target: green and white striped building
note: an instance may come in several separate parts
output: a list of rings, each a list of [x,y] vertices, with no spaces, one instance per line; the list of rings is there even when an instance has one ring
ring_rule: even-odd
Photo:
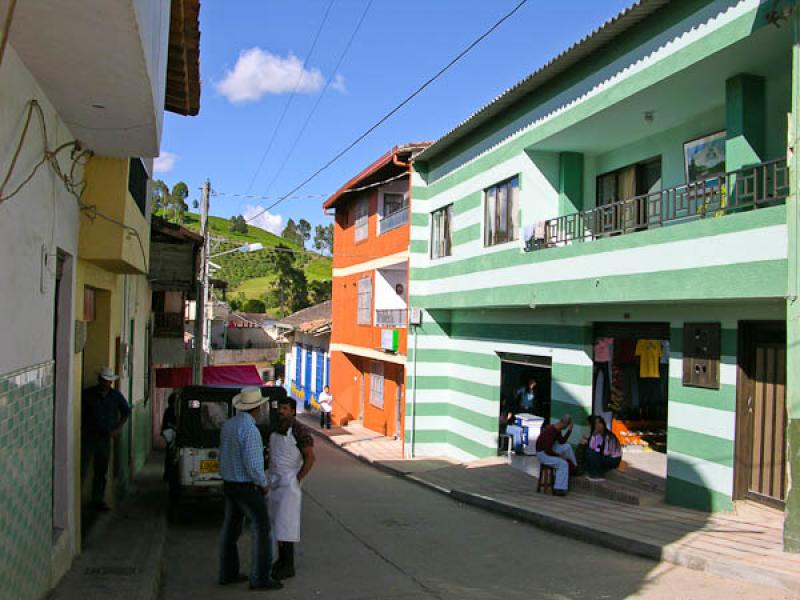
[[[593,343],[601,331],[640,327],[645,338],[658,329],[669,344],[667,392],[667,501],[698,508],[729,511],[735,499],[761,496],[772,504],[795,503],[787,482],[785,440],[796,441],[798,412],[791,367],[786,374],[786,326],[789,313],[788,364],[795,358],[793,303],[797,282],[793,155],[787,149],[787,139],[793,138],[798,79],[796,23],[795,3],[751,0],[641,0],[488,104],[419,155],[414,163],[411,247],[411,306],[422,309],[421,324],[410,332],[407,373],[406,452],[415,456],[444,455],[466,460],[496,455],[502,359],[513,354],[549,368],[551,417],[569,413],[581,422],[593,411]],[[720,372],[708,388],[684,381],[684,336],[698,323],[718,341],[718,362],[700,363]],[[748,411],[747,389],[755,395],[772,394],[771,404],[754,418]],[[752,462],[758,454],[768,481],[754,482]]]

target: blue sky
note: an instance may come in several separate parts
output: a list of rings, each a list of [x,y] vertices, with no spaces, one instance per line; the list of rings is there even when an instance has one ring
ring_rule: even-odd
[[[517,0],[373,0],[362,25],[336,73],[334,68],[369,0],[336,0],[303,72],[302,66],[330,0],[242,0],[235,2],[204,2],[201,9],[201,112],[196,118],[167,114],[157,176],[171,185],[182,179],[199,199],[199,186],[207,176],[219,193],[281,196],[322,165],[517,4]],[[630,4],[630,0],[572,0],[568,2],[530,0],[521,10],[394,117],[307,186],[299,195],[328,195],[395,144],[436,139],[487,102]],[[254,223],[278,231],[288,218],[305,218],[313,224],[328,222],[321,209],[323,197],[288,199]],[[251,214],[271,201],[222,195],[212,197],[211,214],[227,217],[237,214]],[[292,156],[286,156],[329,78],[331,82]],[[301,82],[261,169],[257,169],[293,89]]]

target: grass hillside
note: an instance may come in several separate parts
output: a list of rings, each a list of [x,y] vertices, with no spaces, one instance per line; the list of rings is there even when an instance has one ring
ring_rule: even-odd
[[[248,224],[248,232],[244,234],[231,232],[229,220],[219,217],[209,216],[209,231],[214,241],[212,245],[212,255],[239,247],[247,243],[260,242],[266,249],[281,244],[299,252],[295,253],[295,264],[303,269],[308,282],[315,281],[330,281],[332,276],[332,263],[331,258],[309,251],[302,252],[300,245],[257,227]],[[276,278],[269,261],[270,253],[263,251],[246,253],[236,252],[211,259],[223,268],[215,274],[215,278],[224,279],[229,283],[229,293],[235,296],[241,292],[247,298],[261,298]],[[199,232],[199,215],[194,213],[185,213],[183,226]]]

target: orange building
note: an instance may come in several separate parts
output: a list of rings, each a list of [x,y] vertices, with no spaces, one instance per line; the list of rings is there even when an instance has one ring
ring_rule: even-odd
[[[323,204],[323,209],[335,211],[333,256],[331,366],[331,392],[334,398],[333,422],[340,424],[359,419],[365,427],[387,436],[402,436],[404,426],[408,269],[410,230],[410,159],[427,146],[428,142],[395,147],[349,181]]]

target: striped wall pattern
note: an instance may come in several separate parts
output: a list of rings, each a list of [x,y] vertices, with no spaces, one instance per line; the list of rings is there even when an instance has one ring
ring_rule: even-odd
[[[580,426],[591,412],[593,367],[592,358],[593,322],[614,320],[613,309],[585,309],[581,311],[442,311],[425,314],[415,342],[410,337],[406,387],[406,451],[411,453],[412,432],[415,456],[445,456],[467,461],[496,455],[500,396],[500,361],[497,351],[550,357],[552,361],[552,415],[555,419],[569,412]],[[671,323],[668,401],[668,465],[667,498],[672,503],[708,510],[728,510],[732,508],[736,395],[737,318],[781,318],[782,304],[743,303],[739,306],[725,305],[654,307],[638,306],[626,307],[635,318]],[[715,319],[722,322],[721,389],[715,390],[687,387],[682,385],[682,355],[683,323]],[[587,428],[577,427],[570,442],[577,443]],[[572,323],[565,317],[573,313]],[[540,313],[540,323],[533,319]]]

